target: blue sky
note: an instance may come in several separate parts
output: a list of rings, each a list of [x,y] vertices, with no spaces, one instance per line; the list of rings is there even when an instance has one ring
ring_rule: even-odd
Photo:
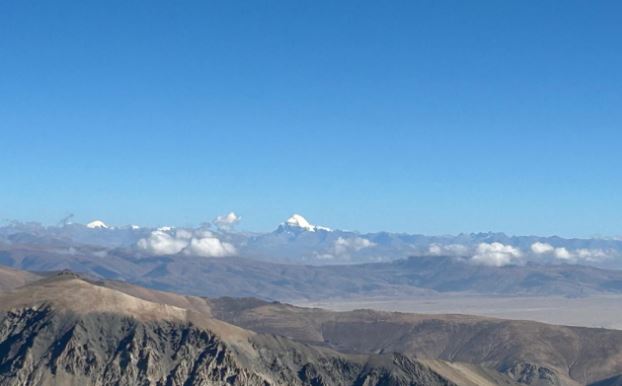
[[[114,224],[193,225],[232,210],[243,216],[242,229],[269,230],[297,211],[316,223],[364,231],[384,230],[434,234],[493,230],[517,234],[558,234],[568,236],[622,236],[622,75],[622,3],[615,1],[584,2],[462,1],[289,1],[61,1],[49,2],[17,1],[0,3],[0,217],[53,223],[72,212],[80,222],[98,218]]]

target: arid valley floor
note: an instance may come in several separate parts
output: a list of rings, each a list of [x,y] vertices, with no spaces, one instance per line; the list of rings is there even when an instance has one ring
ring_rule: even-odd
[[[333,299],[322,301],[293,301],[294,304],[306,307],[316,307],[339,311],[348,311],[358,309],[373,309],[387,311],[407,312],[433,314],[466,314],[520,320],[529,320],[555,324],[589,327],[598,327],[612,329],[622,329],[622,295],[600,295],[584,297],[546,296],[521,296],[514,297],[453,294],[444,294],[436,296],[415,296],[408,298],[385,298]]]

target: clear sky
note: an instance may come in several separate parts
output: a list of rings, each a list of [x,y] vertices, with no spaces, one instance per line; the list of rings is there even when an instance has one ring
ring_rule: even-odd
[[[382,230],[432,234],[483,231],[566,236],[622,236],[622,1],[181,1],[23,1],[0,2],[0,217],[54,223],[71,212],[82,222],[98,218],[113,224],[193,225],[232,210],[242,215],[241,229],[269,230],[297,211],[316,224],[365,231]]]

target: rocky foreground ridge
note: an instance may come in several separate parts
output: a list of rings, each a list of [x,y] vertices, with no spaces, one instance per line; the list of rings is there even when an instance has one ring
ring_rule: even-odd
[[[609,346],[590,354],[600,358],[604,364],[592,371],[574,363],[584,374],[569,372],[557,363],[555,355],[531,355],[511,341],[495,342],[475,339],[477,335],[515,338],[499,320],[470,317],[418,317],[407,314],[379,313],[368,311],[337,313],[314,309],[305,309],[250,299],[228,299],[212,300],[150,290],[117,282],[93,282],[70,273],[61,273],[0,294],[0,385],[171,385],[310,385],[395,386],[418,385],[572,385],[587,384],[614,385],[615,377],[621,373],[622,345],[618,339],[622,332],[611,331],[607,337]],[[533,346],[533,350],[557,352],[563,348],[562,336],[546,342],[546,334],[543,346]],[[526,337],[547,325],[530,322],[512,328],[526,328]],[[491,352],[490,356],[472,355],[464,348],[470,344],[474,353]],[[447,340],[458,341],[462,335],[464,341],[448,346]],[[457,350],[451,356],[447,347]],[[431,349],[436,344],[440,351]]]

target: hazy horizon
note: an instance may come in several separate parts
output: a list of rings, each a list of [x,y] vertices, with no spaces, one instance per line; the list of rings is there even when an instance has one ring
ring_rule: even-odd
[[[191,223],[177,224],[169,222],[164,222],[143,224],[135,222],[119,224],[111,223],[102,218],[81,219],[71,215],[66,216],[54,222],[45,222],[34,219],[13,219],[5,218],[1,220],[0,227],[6,226],[17,225],[37,224],[46,227],[60,227],[73,224],[86,226],[92,222],[102,222],[112,229],[119,228],[137,227],[155,229],[166,227],[179,228],[198,229],[204,227],[216,227],[217,220],[232,213],[238,216],[233,227],[226,231],[233,233],[266,233],[274,231],[281,225],[286,222],[286,217],[276,222],[270,227],[259,229],[248,229],[244,223],[245,217],[233,212],[223,214],[220,214],[211,219],[206,219],[197,223]],[[588,239],[621,240],[622,235],[601,235],[597,234],[585,235],[568,235],[556,233],[550,234],[525,233],[521,234],[511,233],[492,229],[486,230],[464,231],[452,233],[447,232],[443,233],[424,233],[406,230],[398,231],[387,229],[376,229],[336,228],[331,226],[331,224],[315,223],[315,220],[312,224],[336,230],[365,234],[388,232],[387,233],[433,236],[457,236],[463,234],[504,234],[511,237],[517,236],[550,237],[559,237],[567,239]]]

